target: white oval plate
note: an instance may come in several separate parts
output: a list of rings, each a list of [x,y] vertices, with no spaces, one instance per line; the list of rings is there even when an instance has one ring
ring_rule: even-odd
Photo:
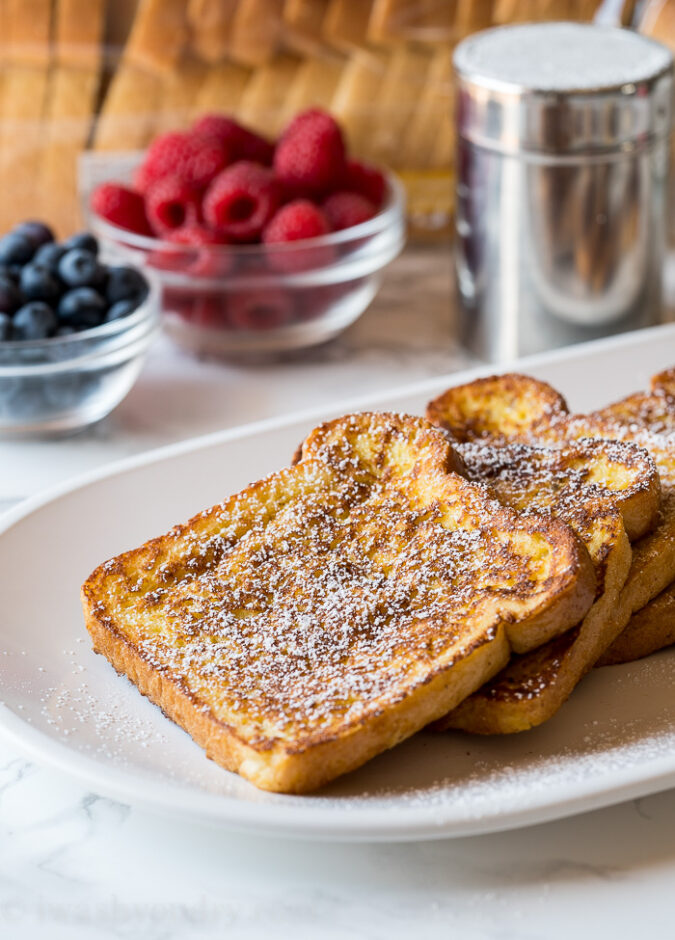
[[[304,838],[391,840],[449,837],[513,828],[597,808],[675,785],[675,648],[638,663],[593,671],[553,720],[526,734],[500,738],[421,734],[312,796],[294,797],[264,793],[209,761],[191,739],[90,649],[79,605],[79,585],[100,561],[148,539],[288,461],[297,444],[318,420],[332,416],[325,411],[224,432],[132,459],[7,512],[0,524],[0,699],[0,733],[17,748],[74,776],[97,792],[144,807],[241,829]],[[521,361],[515,367],[551,381],[580,409],[596,406],[646,385],[650,375],[675,361],[675,325]],[[420,413],[428,399],[449,385],[479,374],[476,370],[362,401],[342,403],[332,414],[366,407]]]

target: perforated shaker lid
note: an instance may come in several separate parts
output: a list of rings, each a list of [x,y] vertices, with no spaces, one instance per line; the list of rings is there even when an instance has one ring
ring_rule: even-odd
[[[458,124],[460,134],[480,145],[506,152],[527,152],[577,156],[587,153],[628,150],[647,145],[653,137],[669,133],[671,123],[673,58],[669,50],[660,43],[627,30],[601,26],[563,22],[506,26],[477,33],[460,43],[453,56],[459,84]]]

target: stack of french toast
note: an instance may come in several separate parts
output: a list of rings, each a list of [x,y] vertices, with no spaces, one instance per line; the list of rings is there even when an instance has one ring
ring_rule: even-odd
[[[653,377],[651,389],[587,415],[571,414],[563,397],[546,383],[518,374],[494,376],[451,388],[428,405],[426,418],[388,413],[351,414],[315,427],[289,465],[148,543],[100,565],[82,587],[83,607],[94,648],[195,739],[212,759],[264,789],[290,793],[311,791],[425,728],[492,734],[526,731],[553,716],[593,666],[631,661],[675,642],[675,368]]]

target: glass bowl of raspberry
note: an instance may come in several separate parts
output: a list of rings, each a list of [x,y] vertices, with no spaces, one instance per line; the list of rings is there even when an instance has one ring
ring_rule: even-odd
[[[132,387],[159,326],[159,308],[156,290],[136,268],[106,265],[98,256],[99,246],[92,234],[84,231],[59,244],[45,223],[31,221],[22,224],[0,238],[0,433],[3,437],[48,436],[74,432],[103,418],[119,404]]]
[[[164,327],[178,344],[196,354],[228,357],[243,354],[270,354],[312,346],[333,338],[358,319],[376,295],[386,266],[401,252],[406,238],[403,188],[392,173],[349,159],[338,124],[328,114],[314,110],[298,115],[276,143],[268,142],[223,115],[206,115],[189,131],[161,135],[144,154],[124,155],[87,154],[82,165],[83,189],[91,227],[106,248],[107,255],[150,271],[159,284]]]

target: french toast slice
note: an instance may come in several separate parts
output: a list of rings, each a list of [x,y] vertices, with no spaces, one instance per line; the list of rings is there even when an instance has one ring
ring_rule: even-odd
[[[640,659],[675,642],[675,582],[633,615],[629,624],[601,658],[596,665],[611,665]],[[618,420],[665,436],[675,443],[675,368],[669,368],[651,378],[651,392],[636,393],[619,402],[610,405],[595,413],[602,419]]]
[[[550,717],[568,696],[559,694],[562,687],[568,688],[573,672],[578,682],[629,623],[631,616],[666,588],[675,576],[675,450],[662,435],[656,435],[633,424],[622,424],[598,414],[586,416],[570,416],[564,399],[548,385],[525,376],[510,375],[490,377],[449,390],[429,405],[428,414],[432,421],[448,429],[456,439],[494,444],[497,448],[513,441],[537,443],[559,448],[581,438],[594,438],[632,442],[644,448],[653,459],[661,480],[662,503],[653,530],[639,538],[640,532],[630,525],[630,512],[626,517],[631,536],[638,539],[633,547],[633,559],[629,575],[620,593],[611,618],[605,620],[603,628],[580,661],[574,645],[559,642],[539,651],[536,655],[514,658],[502,673],[442,722],[444,726],[486,733],[501,733],[527,729]],[[653,517],[654,493],[644,490],[635,494],[639,500],[645,498],[645,512]],[[622,476],[618,474],[614,486],[620,488]]]
[[[365,414],[341,418],[317,428],[304,443],[300,462],[254,484],[170,532],[97,567],[81,590],[86,623],[96,649],[190,734],[212,759],[266,790],[297,793],[311,790],[358,766],[446,713],[503,667],[513,650],[526,651],[575,626],[594,600],[595,574],[587,551],[569,527],[559,521],[504,508],[482,488],[453,471],[462,466],[445,434],[418,417]]]
[[[594,412],[589,416],[602,428],[606,428],[609,421],[609,431],[618,437],[641,440],[646,447],[665,447],[667,452],[659,464],[661,475],[673,478],[671,454],[675,451],[675,368],[669,368],[652,377],[650,391],[638,392]],[[636,611],[626,627],[600,659],[597,665],[608,665],[640,659],[673,643],[673,631],[672,612],[666,596],[669,590],[675,591],[675,584],[671,583],[667,588]],[[664,554],[664,572],[672,553],[672,542],[666,546]],[[658,563],[658,542],[651,546],[652,564]],[[664,539],[667,529],[667,520],[664,520],[663,531]],[[618,424],[619,428],[612,432],[611,427]],[[645,556],[649,553],[645,545]],[[573,423],[578,428],[579,421]],[[668,514],[664,506],[664,515]]]
[[[545,423],[554,416],[568,413],[567,403],[563,396],[548,384],[516,373],[481,378],[468,383],[450,388],[428,404],[426,411],[428,420],[433,424],[448,430],[456,441],[462,442],[486,439],[490,444],[521,440],[529,443],[535,438],[534,431],[539,423]]]
[[[651,380],[651,386],[652,392],[658,394],[670,402],[675,402],[675,367],[671,367],[653,376]]]
[[[675,440],[675,369],[670,369],[656,375],[651,379],[651,391],[635,393],[620,401],[609,405],[595,412],[599,418],[638,426],[653,433],[664,435]]]
[[[614,665],[636,661],[675,643],[675,584],[671,584],[655,598],[633,614],[628,624],[597,662],[597,666]]]
[[[593,606],[575,629],[529,653],[513,657],[503,671],[486,687],[473,695],[448,717],[455,718],[460,710],[473,729],[493,733],[497,722],[501,732],[519,731],[542,723],[555,713],[616,635],[621,594],[631,567],[632,555],[629,538],[643,535],[653,524],[659,505],[659,479],[652,460],[639,446],[606,441],[581,441],[557,449],[516,444],[492,447],[480,441],[456,446],[465,462],[469,479],[486,483],[502,503],[523,511],[547,512],[566,521],[583,540],[596,567],[598,588]],[[441,729],[447,726],[448,716],[436,725]],[[484,696],[489,696],[491,708],[485,709]]]

